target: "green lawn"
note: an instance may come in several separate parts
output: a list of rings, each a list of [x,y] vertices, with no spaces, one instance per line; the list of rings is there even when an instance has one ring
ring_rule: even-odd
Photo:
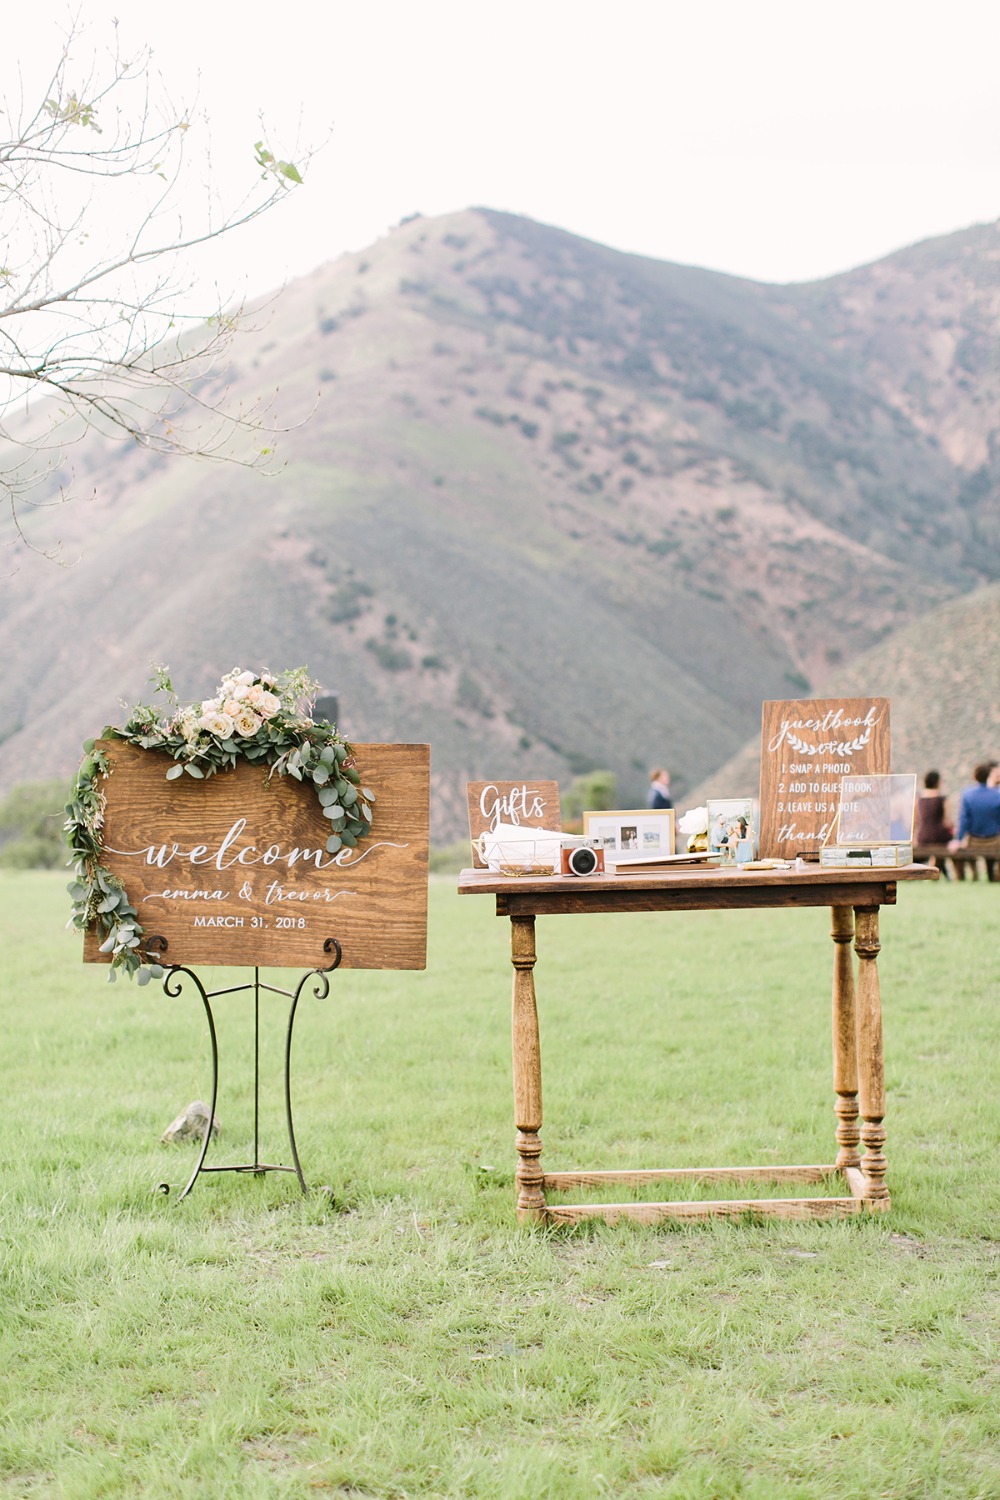
[[[119,983],[80,963],[61,876],[38,872],[1,878],[3,1091],[0,1125],[0,1495],[73,1497],[331,1496],[554,1497],[983,1497],[1000,1496],[1000,1098],[1000,892],[984,884],[904,888],[882,921],[891,1215],[825,1222],[718,1222],[686,1226],[586,1225],[573,1232],[521,1229],[514,1222],[507,931],[486,899],[458,898],[446,878],[432,882],[429,965],[425,974],[335,974],[328,1001],[304,1000],[296,1027],[294,1074],[298,1149],[314,1194],[302,1201],[293,1176],[209,1176],[178,1204],[193,1151],[158,1143],[174,1113],[209,1090],[207,1037],[198,1001]],[[538,980],[546,1093],[545,1166],[648,1166],[831,1160],[834,1125],[828,1039],[831,953],[823,911],[539,920]],[[252,1130],[251,1036],[245,1000],[218,1001],[222,1067],[220,1159],[247,1160]],[[265,1003],[262,1152],[287,1162],[280,1088],[283,1020],[274,1001]]]

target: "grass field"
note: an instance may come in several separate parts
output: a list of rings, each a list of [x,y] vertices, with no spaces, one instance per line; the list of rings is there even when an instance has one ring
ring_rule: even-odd
[[[891,1215],[826,1222],[725,1222],[667,1227],[585,1225],[573,1232],[518,1228],[514,1220],[507,931],[486,900],[459,899],[446,879],[432,881],[429,966],[424,974],[337,974],[328,1001],[303,1001],[294,1064],[297,1144],[314,1193],[303,1201],[292,1176],[210,1176],[178,1205],[193,1151],[158,1143],[174,1113],[209,1090],[207,1037],[197,1001],[117,983],[80,964],[78,939],[65,933],[64,876],[38,872],[1,878],[3,1094],[0,1116],[0,1494],[22,1497],[526,1497],[656,1496],[868,1500],[877,1496],[993,1500],[1000,1494],[1000,1098],[1000,894],[985,884],[904,888],[882,921]],[[538,979],[546,1093],[546,1167],[827,1161],[834,1130],[829,1054],[830,945],[823,911],[540,920]],[[220,1001],[222,1159],[247,1160],[252,1128],[251,1033],[243,1000]],[[286,1161],[280,1088],[283,1018],[267,1004],[261,1133],[265,1158]]]

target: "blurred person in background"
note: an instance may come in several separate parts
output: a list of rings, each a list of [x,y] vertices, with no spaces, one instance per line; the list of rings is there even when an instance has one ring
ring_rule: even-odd
[[[974,781],[961,793],[958,829],[954,846],[982,855],[986,863],[987,877],[990,881],[996,881],[1000,864],[1000,790],[997,762],[987,761],[976,766],[973,773]]]
[[[670,779],[669,772],[663,768],[655,768],[650,773],[650,786],[648,791],[646,804],[649,809],[668,809],[674,807],[670,791]]]
[[[945,798],[940,789],[940,773],[936,770],[929,770],[924,776],[923,787],[918,795],[915,812],[915,844],[919,846],[936,845],[948,845],[955,839],[955,830],[946,820]],[[931,860],[946,879],[951,878],[946,859],[936,854]]]

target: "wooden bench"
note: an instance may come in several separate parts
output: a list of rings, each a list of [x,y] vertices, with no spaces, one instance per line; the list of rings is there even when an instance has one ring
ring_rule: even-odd
[[[963,880],[968,870],[973,880],[979,879],[979,862],[983,857],[982,852],[964,848],[953,851],[947,844],[914,845],[913,855],[915,863],[947,865],[954,879]]]

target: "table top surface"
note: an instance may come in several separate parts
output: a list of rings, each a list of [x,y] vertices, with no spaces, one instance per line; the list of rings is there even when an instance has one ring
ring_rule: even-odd
[[[509,877],[487,869],[464,869],[458,877],[459,894],[489,894],[514,899],[525,906],[570,901],[582,907],[592,904],[607,909],[640,898],[669,905],[675,899],[686,904],[724,905],[744,892],[747,904],[797,904],[797,897],[807,904],[849,904],[853,892],[867,905],[895,900],[895,883],[939,879],[939,872],[934,866],[870,867],[843,869],[810,864],[803,868],[747,869],[731,866],[682,865],[633,867],[624,872],[582,877],[557,875]]]

